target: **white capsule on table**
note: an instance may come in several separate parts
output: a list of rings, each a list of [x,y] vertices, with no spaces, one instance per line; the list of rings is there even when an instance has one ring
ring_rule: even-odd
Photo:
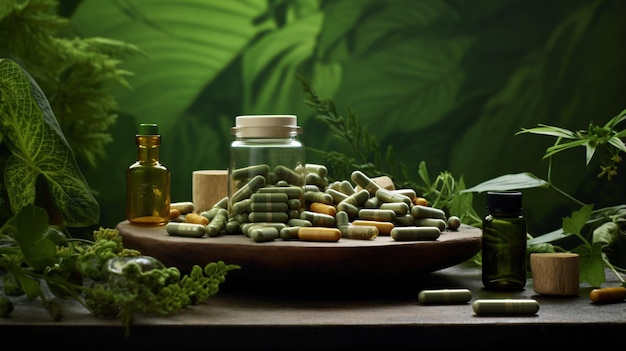
[[[201,224],[190,223],[172,222],[167,222],[166,229],[167,233],[173,236],[190,237],[200,238],[205,235],[206,231],[205,226]]]

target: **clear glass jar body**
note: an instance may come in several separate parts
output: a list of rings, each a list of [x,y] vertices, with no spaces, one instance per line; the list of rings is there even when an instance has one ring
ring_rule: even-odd
[[[304,147],[297,137],[299,129],[295,124],[295,117],[281,116],[244,116],[250,119],[243,121],[238,118],[237,127],[233,128],[233,133],[236,137],[230,147],[230,160],[228,175],[229,220],[234,220],[241,224],[252,222],[286,222],[292,218],[299,218],[301,211],[305,208],[304,197],[305,175],[305,154]],[[285,193],[288,199],[280,204],[275,204],[271,199],[263,200],[263,204],[250,205],[253,195],[258,192]]]
[[[126,172],[126,216],[130,223],[145,225],[163,225],[169,221],[170,199],[170,170],[159,161],[160,135],[140,135],[135,136],[138,149],[137,161],[130,165]]]
[[[526,237],[527,233],[526,222],[521,213],[521,194],[512,192],[500,193],[488,193],[489,213],[482,221],[482,279],[484,287],[491,290],[521,290],[525,287],[527,278],[526,249],[527,242]]]

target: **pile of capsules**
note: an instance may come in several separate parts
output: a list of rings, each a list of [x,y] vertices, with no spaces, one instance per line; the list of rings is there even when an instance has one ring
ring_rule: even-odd
[[[447,216],[443,210],[429,206],[425,199],[417,195],[413,189],[396,189],[388,177],[371,178],[357,170],[352,172],[350,180],[329,182],[325,165],[305,164],[303,169],[292,170],[278,165],[272,173],[267,165],[257,165],[239,169],[231,174],[231,181],[242,182],[230,198],[224,197],[209,209],[195,214],[193,203],[189,202],[172,203],[170,220],[165,227],[169,235],[199,238],[243,234],[255,242],[266,242],[276,240],[328,241],[335,242],[341,239],[372,240],[379,236],[388,236],[397,241],[420,241],[437,240],[444,230],[457,231],[461,223],[457,216]],[[304,172],[306,177],[301,176],[299,172]]]

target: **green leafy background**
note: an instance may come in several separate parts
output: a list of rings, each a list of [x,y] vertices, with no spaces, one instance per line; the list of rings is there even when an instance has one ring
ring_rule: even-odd
[[[351,109],[377,138],[383,151],[391,144],[398,158],[418,177],[418,164],[425,160],[432,175],[447,169],[457,177],[463,176],[468,187],[504,174],[527,172],[546,178],[548,162],[540,160],[553,139],[514,133],[541,123],[575,130],[586,129],[591,121],[602,125],[626,107],[626,49],[626,2],[617,0],[582,1],[506,0],[497,1],[413,0],[298,0],[294,1],[266,0],[107,0],[62,1],[64,13],[71,19],[71,35],[112,38],[137,45],[145,54],[124,58],[123,67],[135,74],[127,79],[134,89],[111,86],[122,112],[111,130],[114,141],[107,146],[106,157],[84,171],[101,205],[101,224],[112,227],[124,219],[124,171],[136,158],[134,138],[139,122],[158,122],[162,136],[162,160],[172,171],[172,201],[191,201],[193,170],[226,169],[234,117],[241,114],[296,114],[303,129],[302,142],[317,149],[336,150],[339,144],[304,102],[306,97],[297,76],[306,76],[321,97],[331,97],[342,111]],[[598,164],[586,166],[583,147],[558,156],[553,167],[553,179],[562,189],[597,207],[622,203],[625,197],[623,173],[609,182],[597,180]],[[539,234],[560,227],[562,218],[578,207],[570,201],[543,189],[529,189],[524,192],[524,206],[530,232]],[[476,209],[485,208],[480,194],[474,198]],[[311,153],[307,162],[319,162]]]

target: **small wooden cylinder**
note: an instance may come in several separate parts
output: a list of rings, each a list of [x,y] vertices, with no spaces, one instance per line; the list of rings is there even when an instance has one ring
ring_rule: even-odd
[[[573,296],[578,295],[579,287],[579,255],[575,253],[564,253],[532,253],[530,256],[530,266],[533,278],[533,287],[535,292],[542,295],[567,296]]]
[[[194,205],[194,212],[200,213],[211,208],[215,204],[228,195],[228,170],[198,170],[193,172],[192,179],[192,201]]]

